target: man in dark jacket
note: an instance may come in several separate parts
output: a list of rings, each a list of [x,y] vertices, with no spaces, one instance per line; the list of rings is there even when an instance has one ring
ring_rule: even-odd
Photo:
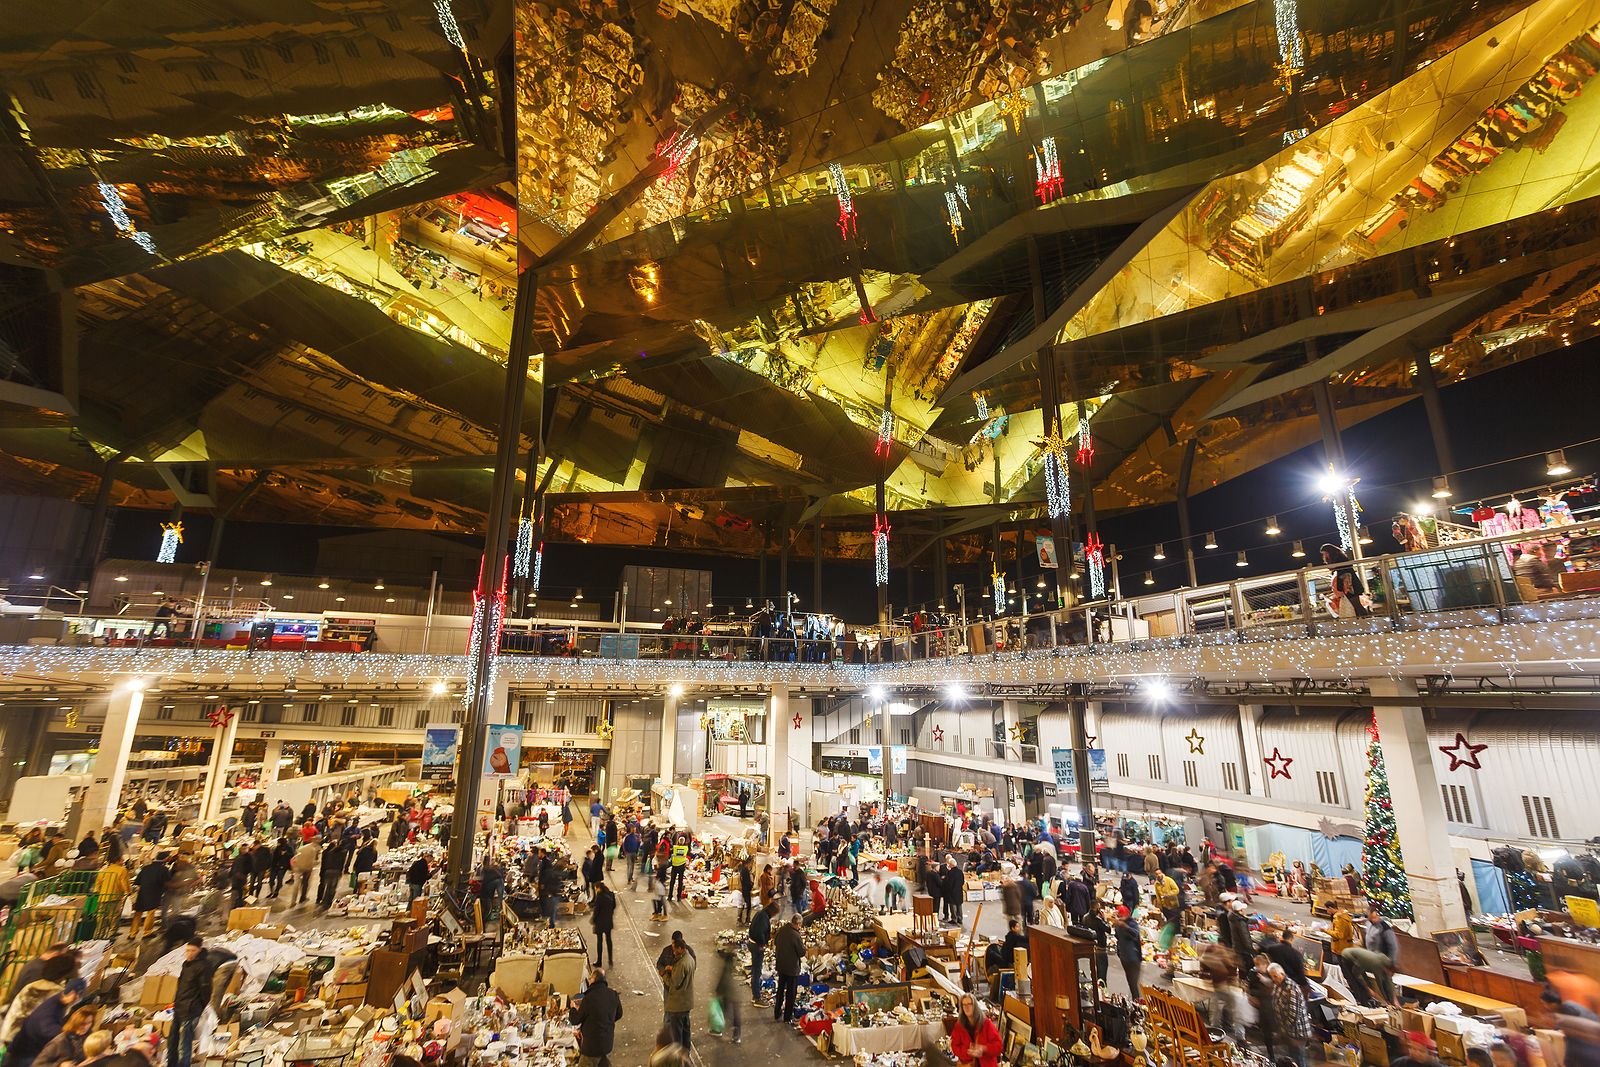
[[[764,954],[771,939],[771,921],[778,911],[778,906],[775,901],[758,909],[750,923],[747,934],[749,942],[752,1003],[760,1007],[761,970]]]
[[[248,852],[250,871],[249,894],[259,898],[271,867],[272,857],[271,849],[264,843],[257,841]]]
[[[563,879],[562,867],[553,857],[547,856],[540,874],[539,893],[550,928],[554,928],[557,909],[561,893],[561,883]]]
[[[62,990],[47,997],[24,1019],[16,1035],[7,1047],[6,1067],[28,1067],[44,1048],[59,1035],[72,1008],[81,1000],[86,987],[82,978],[73,978]]]
[[[959,927],[964,922],[963,911],[965,892],[965,874],[956,862],[954,856],[947,856],[946,865],[941,876],[941,882],[944,898],[949,915],[948,921]]]
[[[1131,911],[1135,910],[1141,904],[1141,892],[1138,884],[1132,872],[1124,869],[1119,885],[1119,889],[1123,905]]]
[[[357,852],[354,859],[353,872],[359,882],[369,880],[371,873],[375,868],[378,852],[374,838],[367,838]]]
[[[213,979],[219,964],[234,957],[223,950],[207,951],[201,938],[197,936],[190,938],[184,950],[184,961],[179,976],[173,1007],[173,1017],[168,1039],[168,1067],[189,1067],[192,1058],[195,1027],[211,999]]]
[[[172,872],[168,864],[168,854],[162,852],[154,862],[144,865],[133,879],[135,890],[134,912],[129,934],[130,939],[137,941],[141,936],[147,936],[154,933],[156,915],[162,910],[169,884],[172,879]]]
[[[808,884],[804,868],[797,859],[791,866],[789,876],[789,893],[794,910],[797,915],[805,913]]]
[[[1307,986],[1303,954],[1293,943],[1294,931],[1293,927],[1285,927],[1277,938],[1268,938],[1261,950],[1271,961],[1280,965],[1288,978],[1304,990]]]
[[[287,833],[293,823],[294,815],[293,811],[284,800],[280,800],[273,810],[271,817],[271,826],[276,835],[281,836]]]
[[[590,973],[588,987],[569,1011],[569,1021],[577,1027],[579,1036],[579,1067],[610,1067],[609,1055],[614,1045],[615,1028],[623,1013],[620,998],[609,986],[604,969],[596,965]]]
[[[1061,886],[1066,908],[1074,925],[1081,925],[1093,906],[1093,893],[1089,884],[1082,877],[1063,879]]]
[[[407,871],[406,879],[408,887],[409,899],[413,901],[424,893],[432,874],[426,857],[419,854]]]
[[[775,956],[774,963],[777,976],[777,991],[774,1002],[774,1018],[786,1024],[792,1020],[799,977],[805,960],[805,945],[801,930],[802,920],[800,915],[796,914],[780,928],[773,940]]]
[[[320,858],[318,890],[318,907],[326,911],[333,902],[342,881],[347,849],[342,841],[336,841],[325,848]]]

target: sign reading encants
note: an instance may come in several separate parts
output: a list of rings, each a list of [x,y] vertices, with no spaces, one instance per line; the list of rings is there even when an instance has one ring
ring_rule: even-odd
[[[1052,754],[1057,788],[1069,790],[1076,788],[1076,778],[1071,748],[1053,747]],[[1089,780],[1091,785],[1109,784],[1109,779],[1104,748],[1088,748],[1087,753]]]

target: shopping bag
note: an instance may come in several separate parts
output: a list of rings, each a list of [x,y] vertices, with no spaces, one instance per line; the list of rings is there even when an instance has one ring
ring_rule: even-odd
[[[608,861],[614,861],[617,857],[619,853],[619,846],[615,844],[606,845],[605,854]]]
[[[1167,922],[1161,929],[1158,935],[1158,945],[1163,952],[1170,950],[1177,932],[1177,923]]]
[[[714,997],[709,1000],[708,1011],[708,1020],[710,1032],[714,1035],[720,1035],[724,1030],[726,1025],[725,1014],[719,997]]]

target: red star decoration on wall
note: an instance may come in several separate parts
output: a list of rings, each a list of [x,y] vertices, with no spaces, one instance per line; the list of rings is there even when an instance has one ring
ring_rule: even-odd
[[[1292,757],[1283,756],[1276,745],[1271,756],[1263,759],[1270,769],[1270,778],[1275,779],[1279,777],[1293,780],[1289,768],[1293,761]]]
[[[219,706],[207,713],[207,717],[213,726],[224,727],[233,719],[233,712],[226,706]]]
[[[939,725],[935,725],[932,729],[933,740],[937,743],[942,743],[944,736],[944,728]]]
[[[1489,746],[1485,743],[1473,744],[1463,734],[1458,732],[1452,745],[1438,746],[1439,750],[1450,759],[1449,771],[1454,771],[1462,767],[1476,770],[1481,769],[1479,754]]]
[[[794,729],[798,730],[802,728],[803,722],[802,714],[796,713],[792,720]]]

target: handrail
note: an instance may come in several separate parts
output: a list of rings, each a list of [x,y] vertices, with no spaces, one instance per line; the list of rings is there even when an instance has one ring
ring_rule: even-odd
[[[1147,638],[1230,632],[1240,641],[1317,632],[1323,626],[1341,628],[1351,623],[1403,628],[1416,618],[1465,609],[1496,612],[1501,620],[1536,617],[1529,606],[1562,604],[1600,592],[1600,520],[1449,543],[1412,552],[1383,554],[1350,562],[1367,587],[1370,607],[1358,621],[1328,614],[1320,592],[1333,568],[1322,563],[1123,599],[1103,598],[1030,614],[974,619],[967,624],[912,632],[898,624],[881,634],[867,628],[848,627],[842,639],[707,633],[619,632],[612,626],[540,619],[506,629],[501,650],[504,655],[599,659],[888,664],[1092,644],[1122,644]],[[419,617],[378,615],[376,651],[404,654],[459,655],[466,646],[467,619],[435,616],[429,625]],[[1593,564],[1593,578],[1579,572],[1515,573],[1507,551],[1513,545],[1549,545],[1564,541],[1580,545],[1584,567]],[[80,615],[61,617],[68,634],[103,623],[120,626],[126,618]],[[161,639],[142,634],[127,638],[130,645],[161,645]],[[341,647],[332,653],[360,654]]]

